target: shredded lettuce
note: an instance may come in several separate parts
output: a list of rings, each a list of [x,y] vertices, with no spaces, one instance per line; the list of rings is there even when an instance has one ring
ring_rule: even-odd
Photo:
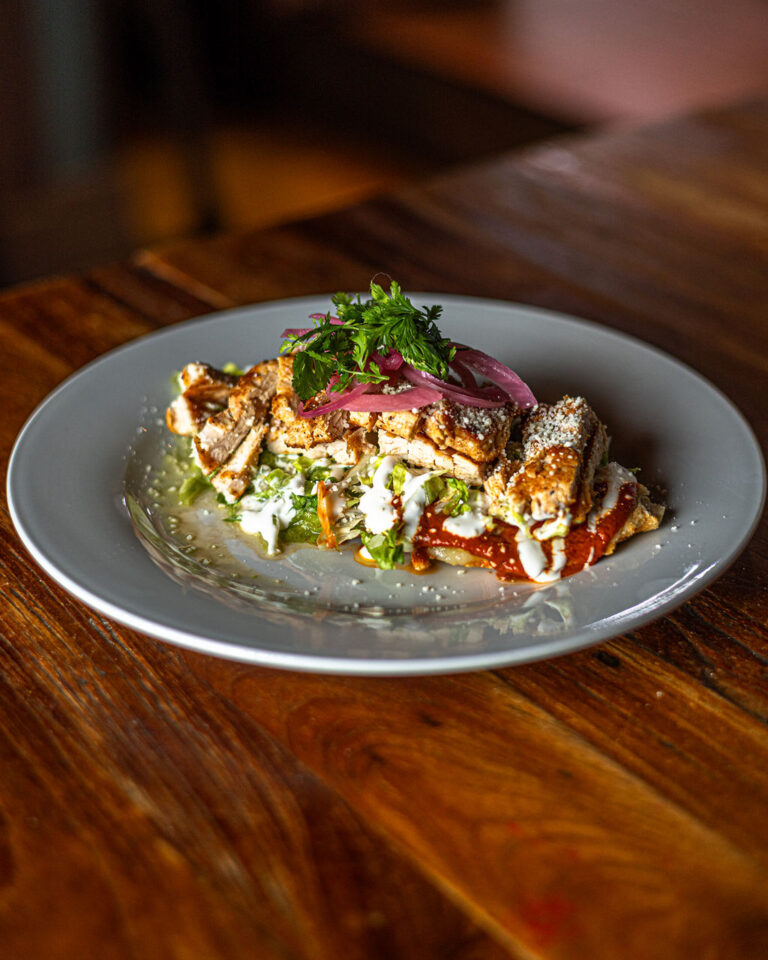
[[[458,516],[471,511],[470,489],[465,481],[449,477],[443,481],[452,493],[443,505],[442,512],[450,516]]]
[[[187,506],[191,506],[200,494],[206,490],[211,488],[211,484],[198,468],[195,473],[185,478],[178,490],[178,500],[180,504]]]
[[[260,455],[259,462],[259,466],[265,466],[273,468],[277,465],[277,456],[269,450],[263,450]]]
[[[298,542],[316,543],[323,531],[317,512],[317,495],[310,495],[291,494],[291,499],[296,515],[285,530],[281,531],[281,539],[287,543]]]
[[[427,504],[431,504],[443,496],[446,488],[445,480],[440,475],[432,475],[424,483],[423,488],[426,496]]]
[[[254,491],[253,495],[258,499],[264,501],[268,500],[277,495],[291,479],[291,475],[285,470],[280,467],[277,467],[265,473],[258,473],[253,481]]]
[[[397,564],[404,562],[404,552],[402,543],[398,543],[399,531],[398,527],[392,527],[388,531],[378,534],[371,534],[361,529],[360,535],[364,545],[373,559],[381,569],[394,569]]]
[[[402,462],[398,461],[395,465],[390,476],[389,485],[396,495],[400,495],[410,475],[410,473]]]

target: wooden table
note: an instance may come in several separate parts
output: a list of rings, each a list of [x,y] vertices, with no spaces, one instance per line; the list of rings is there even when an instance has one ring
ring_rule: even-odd
[[[765,524],[727,575],[675,613],[634,633],[558,660],[483,673],[406,679],[340,678],[259,669],[184,652],[117,626],[71,599],[32,563],[0,509],[0,687],[0,954],[10,960],[183,960],[261,958],[512,958],[737,960],[768,957],[768,537]],[[52,280],[7,293],[0,304],[3,355],[1,443],[4,458],[32,406],[78,366],[136,335],[218,308],[279,297],[363,287],[381,269],[407,287],[511,299],[567,311],[645,338],[696,368],[734,398],[764,443],[768,437],[768,100],[646,129],[551,143],[315,220],[255,234],[193,241],[78,277]]]

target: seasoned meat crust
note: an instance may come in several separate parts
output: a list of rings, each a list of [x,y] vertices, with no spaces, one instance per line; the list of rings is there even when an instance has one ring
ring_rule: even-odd
[[[210,476],[214,487],[232,501],[244,493],[251,481],[253,468],[258,461],[267,427],[270,404],[277,385],[278,375],[278,361],[270,360],[256,365],[239,378],[204,364],[192,363],[183,368],[180,378],[183,393],[168,407],[165,421],[172,432],[194,438],[196,455],[202,471]]]
[[[446,447],[466,456],[479,463],[489,463],[498,457],[506,447],[512,427],[516,419],[516,408],[511,404],[498,408],[487,408],[471,407],[447,400],[443,400],[429,410],[423,425],[423,433],[439,447]]]
[[[442,471],[449,475],[468,482],[478,483],[482,482],[485,466],[464,455],[448,449],[441,449],[430,439],[422,435],[418,435],[409,440],[389,434],[381,429],[378,433],[378,447],[381,454],[396,456],[407,461],[416,466]]]
[[[184,367],[179,377],[182,393],[169,407],[166,413],[166,422],[169,429],[176,434],[187,436],[193,436],[201,429],[207,419],[215,412],[226,406],[230,393],[237,383],[239,378],[203,363],[193,362]]]
[[[209,418],[194,440],[199,461],[204,472],[209,473],[225,464],[252,428],[264,422],[269,412],[269,405],[277,384],[277,361],[271,360],[255,365],[241,377],[228,396],[227,408]]]
[[[608,438],[605,429],[583,397],[566,397],[554,404],[538,404],[523,422],[521,447],[516,452],[520,459],[512,459],[507,450],[498,458],[486,481],[485,488],[488,495],[519,515],[541,520],[569,514],[573,524],[582,523],[592,506],[592,494],[595,472],[607,448]]]
[[[168,426],[175,432],[193,436],[201,468],[228,498],[236,498],[245,490],[264,443],[274,452],[301,451],[312,457],[331,455],[350,464],[377,447],[380,453],[398,456],[419,467],[440,470],[459,479],[484,484],[487,495],[507,508],[536,518],[553,517],[569,509],[578,523],[590,512],[593,475],[608,442],[604,428],[583,398],[566,397],[554,405],[539,404],[523,421],[521,442],[510,442],[510,434],[520,418],[518,409],[511,403],[499,408],[470,407],[447,399],[424,409],[377,413],[337,411],[307,419],[298,415],[298,399],[292,387],[293,359],[290,355],[258,364],[238,379],[199,362],[187,365],[182,373],[183,394],[167,409]],[[319,396],[307,402],[308,409],[325,401]]]

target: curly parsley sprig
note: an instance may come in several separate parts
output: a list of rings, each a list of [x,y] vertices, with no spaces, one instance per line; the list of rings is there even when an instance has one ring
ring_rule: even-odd
[[[375,353],[385,357],[392,349],[398,351],[406,363],[443,380],[449,377],[449,364],[456,352],[450,341],[442,337],[436,323],[442,311],[439,305],[417,309],[403,293],[399,285],[392,280],[389,294],[379,284],[371,283],[371,299],[365,300],[341,292],[332,297],[336,315],[342,323],[331,323],[331,313],[316,321],[316,328],[285,341],[280,353],[297,350],[293,366],[293,388],[304,403],[321,391],[341,392],[360,383],[381,383],[389,379],[389,375],[381,370],[374,357]]]

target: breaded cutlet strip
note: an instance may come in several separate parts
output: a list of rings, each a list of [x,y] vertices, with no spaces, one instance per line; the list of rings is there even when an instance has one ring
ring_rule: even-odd
[[[555,404],[538,404],[524,422],[519,462],[515,463],[503,453],[492,470],[486,485],[486,492],[505,509],[539,520],[570,515],[572,524],[583,522],[592,507],[592,488],[595,472],[607,447],[608,439],[605,429],[585,400],[566,396]]]
[[[258,463],[267,429],[267,424],[263,421],[252,427],[234,452],[219,470],[210,479],[214,488],[230,502],[237,500],[244,494],[252,479],[254,470]]]
[[[349,429],[342,438],[328,443],[319,443],[301,450],[301,454],[311,459],[332,458],[339,464],[346,466],[352,466],[358,463],[365,454],[375,454],[376,446],[368,441],[366,431],[359,429]],[[277,455],[294,454],[298,452],[297,448],[286,445],[279,435],[270,431],[265,445],[269,451]]]
[[[478,463],[487,463],[495,459],[504,448],[518,412],[512,404],[490,409],[471,407],[446,400],[425,408],[389,412],[337,411],[311,418],[298,416],[298,399],[292,387],[293,357],[287,354],[278,359],[278,389],[272,404],[273,425],[270,434],[270,442],[279,440],[289,448],[308,449],[317,445],[331,443],[345,436],[350,426],[368,431],[378,429],[390,436],[410,441],[415,439],[430,440],[438,449],[460,454]],[[412,386],[404,381],[392,387],[385,387],[385,394],[390,395]],[[323,403],[319,395],[308,402],[308,409],[314,403]]]
[[[517,408],[510,404],[496,408],[471,407],[444,399],[428,410],[421,428],[422,432],[440,448],[454,451],[480,463],[488,463],[496,459],[504,450],[508,442],[511,430],[517,418]]]
[[[415,436],[421,427],[424,416],[424,409],[383,412],[371,414],[373,418],[373,426],[368,429],[382,429],[391,435],[409,440]]]
[[[277,361],[271,360],[255,365],[241,377],[229,395],[226,409],[209,418],[194,440],[198,459],[201,467],[207,475],[226,463],[252,429],[266,422],[277,383]]]
[[[383,430],[378,430],[378,448],[380,454],[395,456],[407,461],[411,464],[429,469],[443,471],[450,476],[473,483],[482,482],[486,467],[484,463],[479,463],[458,452],[438,447],[435,443],[421,433],[410,439],[410,440],[390,434]]]
[[[270,439],[278,438],[289,448],[304,450],[317,445],[331,443],[342,438],[350,427],[349,414],[345,411],[339,410],[309,418],[298,416],[298,399],[295,394],[282,393],[275,396],[272,402],[271,409],[272,418],[270,430]]]
[[[231,392],[237,383],[238,377],[224,372],[209,365],[197,362],[193,362],[186,365],[181,372],[179,379],[182,393],[171,403],[166,412],[166,423],[171,432],[185,436],[194,436],[201,429],[208,418],[226,405]]]
[[[278,371],[276,392],[271,404],[271,413],[272,419],[269,434],[269,441],[278,441],[285,445],[286,449],[298,449],[305,450],[321,444],[325,445],[341,439],[349,428],[349,413],[340,410],[310,418],[304,418],[298,415],[298,407],[299,399],[292,386],[293,368],[293,355],[284,355],[277,359]],[[314,402],[309,400],[308,406]],[[313,398],[319,403],[319,399]]]
[[[511,404],[496,408],[471,407],[463,404],[444,399],[431,406],[416,410],[409,410],[378,414],[376,426],[390,435],[410,440],[422,435],[433,442],[439,449],[452,451],[466,456],[479,463],[489,463],[498,457],[507,444],[511,430],[517,419],[517,408]]]

